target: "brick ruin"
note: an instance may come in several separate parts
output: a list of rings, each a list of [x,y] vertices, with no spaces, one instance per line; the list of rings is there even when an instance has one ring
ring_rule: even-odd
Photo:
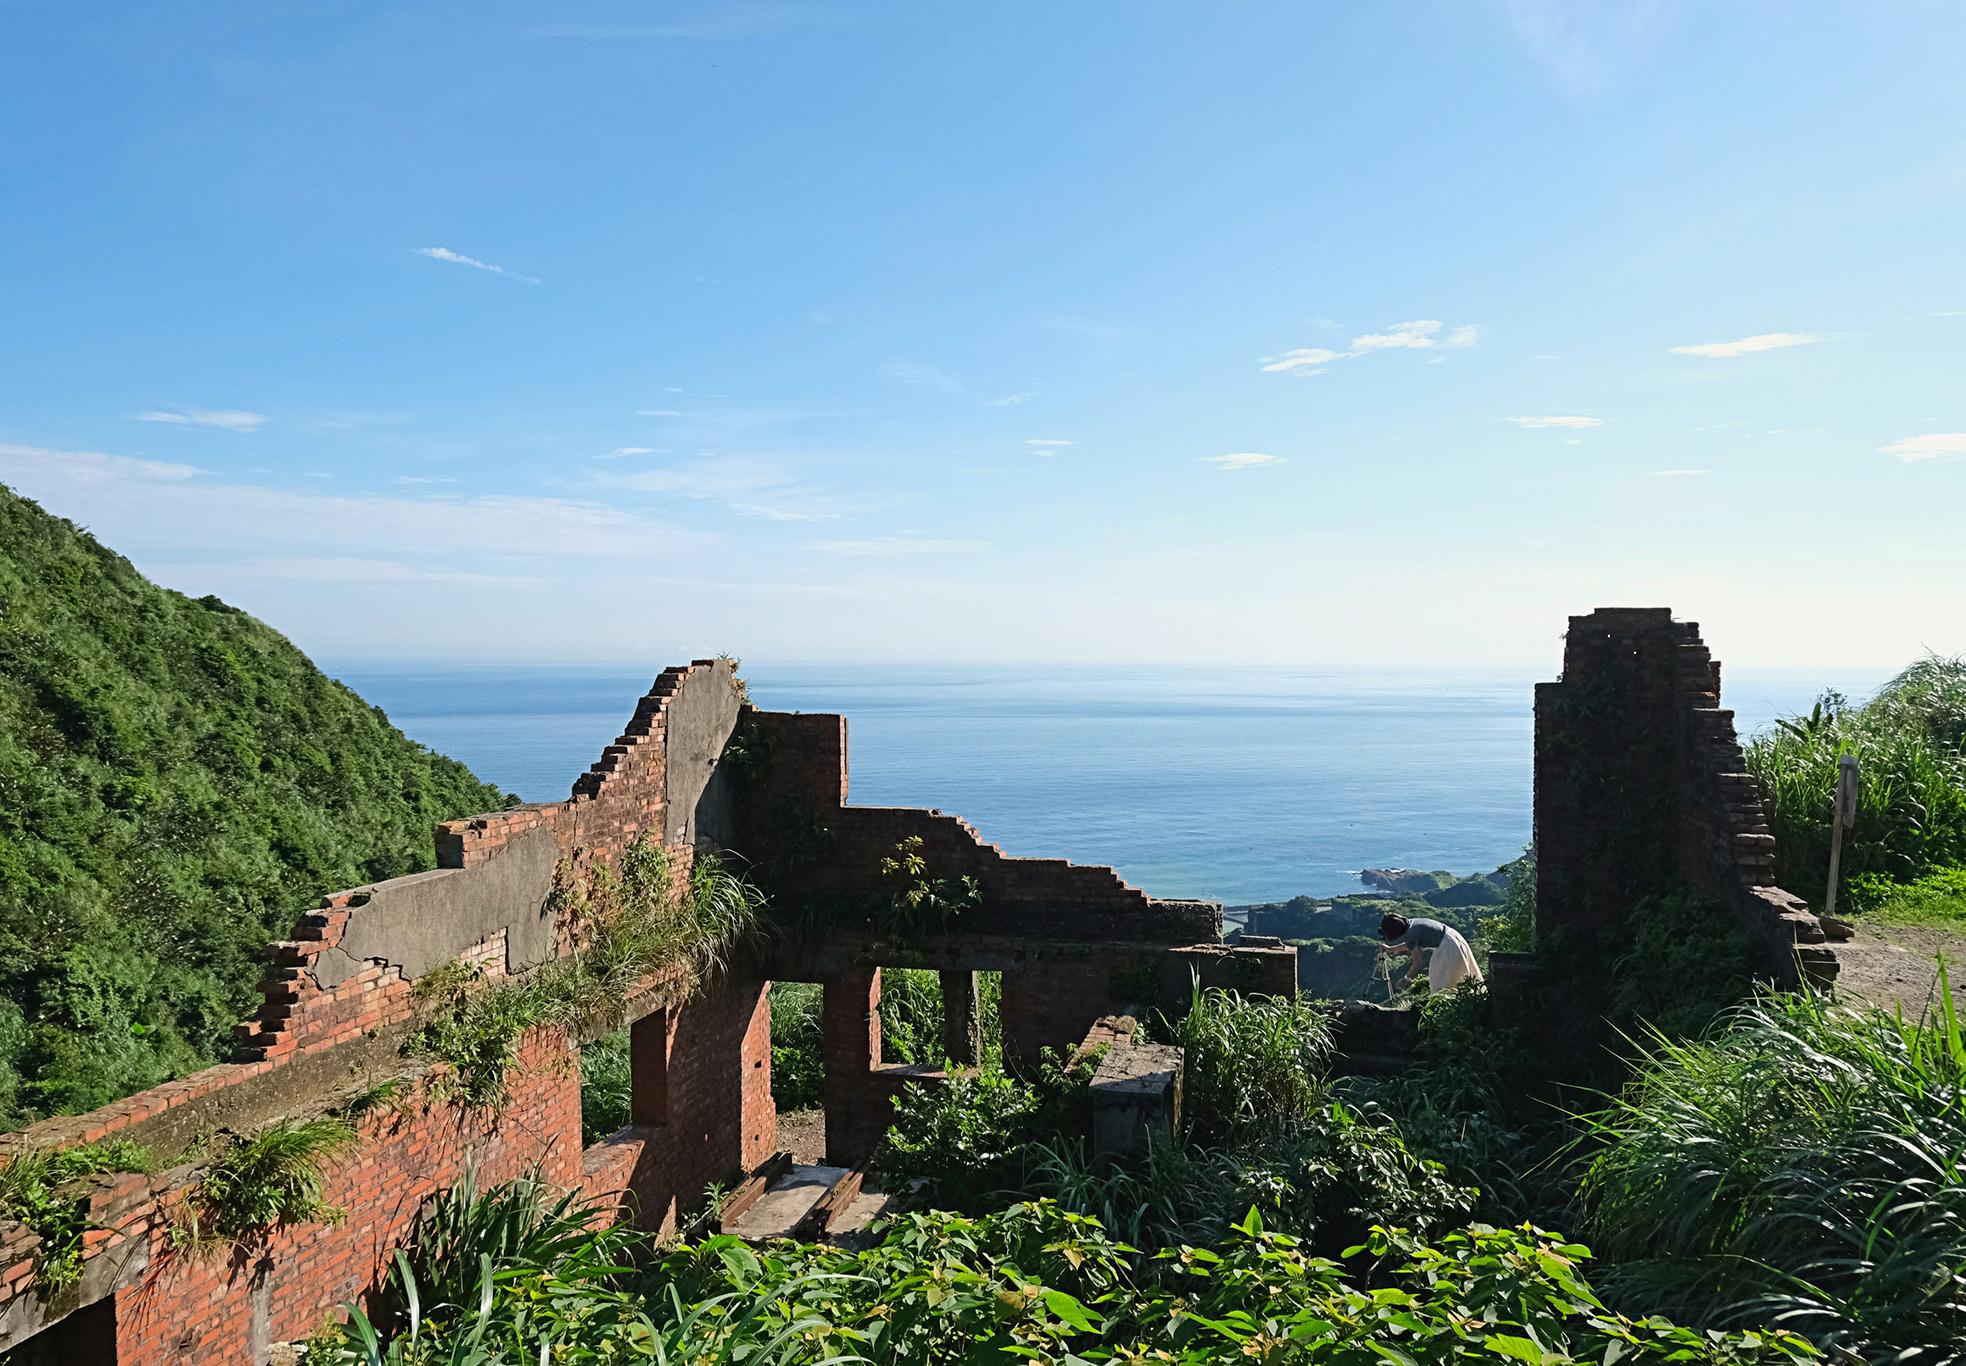
[[[941,1073],[884,1063],[877,1010],[883,966],[936,968],[952,1006],[944,1033],[953,1061],[976,1057],[975,973],[1001,972],[1003,1044],[1013,1060],[1093,1039],[1115,1063],[1107,1128],[1130,1132],[1154,1101],[1154,1070],[1132,1054],[1130,1017],[1149,1005],[1185,998],[1192,976],[1255,991],[1295,991],[1295,950],[1221,945],[1219,904],[1153,900],[1108,869],[1006,856],[957,819],[932,811],[847,806],[845,718],[749,709],[728,661],[700,661],[662,673],[623,733],[561,803],[517,807],[439,826],[436,870],[328,895],[270,955],[259,1012],[238,1029],[238,1058],[83,1115],[52,1119],[0,1139],[0,1156],[122,1137],[179,1162],[153,1175],[115,1174],[76,1183],[87,1217],[80,1284],[52,1298],[35,1283],[36,1236],[20,1224],[0,1224],[0,1348],[15,1361],[259,1366],[283,1344],[306,1338],[344,1301],[370,1302],[426,1201],[470,1170],[486,1185],[538,1168],[549,1182],[601,1197],[639,1227],[665,1233],[704,1199],[705,1187],[768,1170],[778,1143],[771,1089],[770,991],[773,980],[822,984],[827,1160],[851,1168],[863,1163],[885,1130],[890,1099],[902,1086],[936,1083]],[[416,981],[459,959],[495,977],[524,972],[572,949],[552,896],[557,867],[613,860],[644,834],[661,841],[681,863],[702,847],[726,854],[768,890],[774,910],[769,931],[720,973],[690,990],[679,972],[653,975],[628,992],[615,1022],[631,1029],[631,1123],[592,1147],[582,1145],[578,1050],[588,1039],[543,1027],[525,1036],[501,1107],[474,1110],[441,1088],[442,1066],[408,1060],[402,1049],[417,1020]],[[346,1210],[343,1222],[286,1227],[228,1255],[191,1255],[171,1235],[199,1169],[193,1141],[221,1130],[245,1135],[276,1119],[317,1115],[395,1077],[405,1085],[389,1104],[355,1117],[360,1148],[326,1170],[325,1200]],[[974,878],[981,899],[929,933],[896,928],[870,912],[891,895],[880,864],[912,836],[936,879]],[[1157,1078],[1164,1107],[1178,1082]]]
[[[977,1057],[976,973],[1001,972],[1002,1049],[1014,1065],[1050,1048],[1105,1047],[1094,1091],[1093,1137],[1112,1147],[1135,1142],[1179,1101],[1179,1053],[1133,1041],[1133,1020],[1150,1007],[1179,1008],[1195,980],[1256,993],[1295,993],[1297,951],[1271,939],[1223,945],[1219,904],[1152,899],[1107,868],[1007,856],[958,819],[933,810],[848,806],[845,718],[749,708],[728,661],[700,661],[662,673],[623,733],[562,802],[514,808],[440,826],[435,871],[332,894],[271,952],[260,1011],[239,1029],[239,1058],[80,1116],[52,1119],[0,1139],[0,1156],[118,1136],[145,1143],[180,1163],[152,1175],[108,1175],[77,1184],[89,1219],[80,1284],[52,1299],[35,1285],[35,1236],[21,1225],[0,1225],[0,1347],[19,1361],[260,1366],[282,1344],[305,1338],[342,1302],[370,1302],[426,1201],[472,1170],[482,1184],[512,1179],[536,1164],[549,1182],[599,1196],[642,1229],[671,1231],[714,1181],[762,1190],[779,1146],[771,1089],[770,988],[775,980],[821,984],[826,1162],[855,1169],[876,1147],[899,1089],[938,1082],[941,1072],[884,1062],[878,1008],[883,967],[932,968],[944,984],[946,1054],[957,1065]],[[1661,610],[1606,609],[1572,621],[1561,681],[1537,688],[1536,801],[1540,940],[1612,944],[1633,901],[1651,891],[1683,888],[1710,897],[1751,934],[1771,978],[1834,975],[1835,962],[1806,906],[1772,884],[1770,842],[1698,629]],[[645,834],[686,860],[699,847],[729,853],[772,897],[771,926],[735,962],[691,991],[677,972],[641,981],[620,1004],[632,1041],[631,1123],[590,1148],[581,1141],[579,1037],[542,1027],[525,1038],[501,1108],[475,1111],[441,1088],[442,1067],[405,1059],[418,978],[460,959],[496,976],[523,972],[571,950],[551,895],[557,866],[610,861]],[[173,1246],[172,1229],[198,1171],[194,1139],[324,1112],[388,1077],[405,1081],[393,1104],[358,1116],[359,1149],[328,1169],[324,1198],[347,1211],[343,1222],[286,1227],[230,1255],[195,1257]],[[880,913],[894,889],[881,864],[910,840],[936,880],[973,879],[977,897],[957,914],[898,925]],[[1549,1008],[1591,1009],[1556,992],[1530,955],[1495,956],[1495,1011],[1524,1021]],[[1346,1048],[1398,1052],[1359,1033],[1346,1015]],[[1410,1049],[1411,1021],[1391,1027]]]

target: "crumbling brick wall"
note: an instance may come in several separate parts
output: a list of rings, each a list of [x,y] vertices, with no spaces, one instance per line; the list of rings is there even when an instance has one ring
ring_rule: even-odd
[[[1800,969],[1816,977],[1834,976],[1835,959],[1808,907],[1773,882],[1773,840],[1735,732],[1732,713],[1720,706],[1720,669],[1693,623],[1675,622],[1668,608],[1602,609],[1570,620],[1561,679],[1536,689],[1534,827],[1538,861],[1537,928],[1539,944],[1601,963],[1627,941],[1629,911],[1649,895],[1686,891],[1713,900],[1754,942],[1760,972],[1780,984],[1793,985]]]
[[[662,1107],[588,1153],[582,1149],[577,1040],[547,1028],[529,1034],[507,1076],[508,1098],[496,1109],[471,1109],[443,1089],[445,1069],[404,1058],[402,1046],[414,1022],[416,979],[457,959],[495,975],[527,970],[568,949],[566,927],[551,922],[555,864],[614,859],[644,832],[666,841],[686,868],[694,841],[729,824],[713,768],[738,711],[730,664],[702,661],[663,673],[625,730],[565,802],[515,808],[438,828],[438,870],[331,895],[270,956],[261,1009],[240,1030],[239,1062],[216,1066],[85,1115],[50,1120],[0,1140],[0,1155],[122,1136],[178,1156],[193,1139],[222,1129],[245,1134],[277,1118],[318,1115],[383,1077],[406,1077],[405,1093],[354,1120],[362,1142],[353,1156],[326,1169],[324,1198],[348,1211],[345,1221],[278,1229],[247,1250],[197,1258],[175,1245],[170,1231],[199,1172],[195,1160],[152,1176],[108,1176],[91,1183],[82,1285],[57,1303],[36,1287],[33,1235],[21,1225],[0,1225],[0,1350],[17,1344],[82,1309],[88,1332],[40,1339],[67,1348],[86,1339],[92,1361],[147,1366],[193,1360],[213,1366],[258,1366],[273,1344],[308,1336],[340,1302],[365,1299],[384,1282],[390,1251],[407,1237],[424,1202],[472,1167],[484,1184],[511,1179],[536,1165],[550,1182],[620,1199],[624,1214],[651,1228],[669,1228],[708,1184],[752,1167],[775,1147],[766,985],[737,971],[690,991],[680,973],[657,974],[623,1001],[624,1018],[659,1017]]]

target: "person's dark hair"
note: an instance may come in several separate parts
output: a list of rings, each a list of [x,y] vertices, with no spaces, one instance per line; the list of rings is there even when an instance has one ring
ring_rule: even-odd
[[[1381,938],[1388,942],[1397,940],[1407,932],[1410,923],[1405,916],[1389,911],[1382,918],[1380,929]]]

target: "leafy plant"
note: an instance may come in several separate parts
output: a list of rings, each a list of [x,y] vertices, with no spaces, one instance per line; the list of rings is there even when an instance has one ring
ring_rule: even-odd
[[[267,1125],[251,1136],[218,1135],[211,1157],[187,1196],[180,1242],[195,1249],[252,1242],[276,1227],[305,1222],[339,1222],[345,1212],[321,1199],[327,1164],[351,1151],[360,1142],[354,1129],[340,1117],[326,1116],[307,1121],[283,1120]]]
[[[87,1227],[85,1199],[63,1188],[83,1177],[110,1172],[148,1172],[154,1168],[156,1157],[148,1148],[128,1140],[115,1139],[64,1148],[33,1148],[15,1152],[0,1171],[0,1220],[18,1220],[40,1239],[34,1255],[36,1280],[49,1293],[59,1292],[76,1283],[82,1271],[81,1238]]]
[[[901,839],[892,854],[881,861],[880,875],[890,888],[888,918],[895,929],[925,924],[944,925],[981,903],[981,888],[974,877],[935,878],[922,851],[923,839],[916,834]]]
[[[953,1075],[944,1083],[907,1086],[895,1099],[893,1121],[876,1161],[882,1174],[896,1182],[919,1178],[929,1180],[938,1198],[957,1208],[970,1205],[995,1192],[1013,1187],[1021,1175],[1024,1146],[1028,1141],[1042,1102],[1034,1087],[995,1068]]]
[[[1691,1036],[1704,1030],[1717,1015],[1745,999],[1752,989],[1753,949],[1723,908],[1708,900],[1680,893],[1643,898],[1629,914],[1630,948],[1612,965],[1609,1018],[1626,1031],[1644,1027],[1674,1036]]]

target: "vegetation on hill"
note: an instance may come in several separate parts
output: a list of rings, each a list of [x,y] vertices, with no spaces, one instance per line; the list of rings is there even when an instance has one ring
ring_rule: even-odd
[[[1826,888],[1839,758],[1856,755],[1863,775],[1854,828],[1846,834],[1839,871],[1845,889],[1864,889],[1852,911],[1881,896],[1891,884],[1906,884],[1966,864],[1966,660],[1932,656],[1914,663],[1881,688],[1869,702],[1853,707],[1839,693],[1825,693],[1809,715],[1785,719],[1747,746],[1748,767],[1761,788],[1776,846],[1778,878],[1784,887],[1820,906]]]
[[[253,1010],[264,948],[325,892],[431,867],[434,824],[507,804],[505,794],[400,734],[380,711],[320,672],[278,632],[211,596],[195,600],[156,586],[84,532],[0,486],[0,1125],[88,1109],[222,1059],[234,1024]]]

